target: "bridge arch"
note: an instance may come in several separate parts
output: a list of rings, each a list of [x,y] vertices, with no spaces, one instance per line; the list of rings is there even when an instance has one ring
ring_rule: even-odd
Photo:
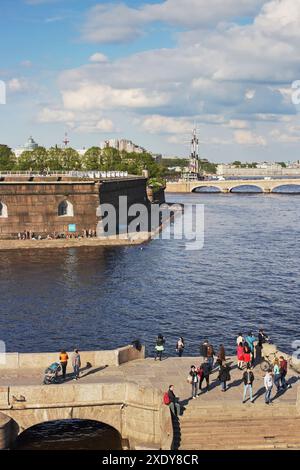
[[[272,193],[281,194],[300,194],[300,181],[299,179],[299,184],[295,183],[289,184],[279,184],[274,187],[273,186]]]
[[[263,188],[258,185],[250,184],[244,183],[246,184],[240,184],[229,189],[230,194],[231,193],[240,194],[256,194],[263,193]]]
[[[221,189],[220,188],[213,185],[207,185],[203,186],[198,186],[192,189],[192,193],[221,193]]]
[[[90,449],[101,450],[122,450],[122,438],[120,432],[112,426],[93,419],[66,419],[62,420],[55,420],[43,422],[34,425],[28,428],[19,434],[13,446],[14,449],[37,449],[58,450],[73,450],[78,449],[86,450]]]

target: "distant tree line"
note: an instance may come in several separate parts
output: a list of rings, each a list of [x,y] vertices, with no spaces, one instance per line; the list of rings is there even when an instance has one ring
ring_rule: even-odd
[[[98,147],[92,147],[86,151],[84,155],[80,155],[75,149],[71,148],[62,149],[57,147],[53,147],[49,149],[40,146],[32,151],[24,151],[17,159],[11,148],[5,145],[0,145],[0,171],[35,171],[43,173],[49,171],[95,170],[104,171],[128,171],[129,174],[137,175],[141,175],[143,170],[147,169],[151,177],[161,178],[165,176],[165,169],[163,165],[157,164],[151,154],[145,152],[140,154],[134,153],[129,153],[112,148],[108,148],[102,149]]]
[[[172,158],[163,158],[161,162],[162,165],[166,168],[167,174],[172,174],[172,170],[167,170],[167,168],[174,167],[179,167],[183,169],[189,166],[189,159],[183,158],[174,157]],[[201,172],[203,172],[211,174],[216,174],[217,166],[217,164],[209,162],[209,161],[200,159],[199,162],[199,168]]]

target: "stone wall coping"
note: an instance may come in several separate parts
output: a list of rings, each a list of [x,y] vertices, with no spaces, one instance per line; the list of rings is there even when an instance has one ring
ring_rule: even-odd
[[[82,364],[89,362],[93,367],[102,365],[113,366],[118,366],[121,364],[134,360],[145,358],[145,347],[142,347],[142,351],[139,351],[131,345],[126,346],[111,350],[79,351]],[[9,352],[5,354],[5,363],[0,365],[0,371],[7,369],[11,370],[25,368],[29,369],[44,368],[48,367],[51,363],[59,361],[59,351],[56,352],[28,353]],[[69,360],[70,363],[73,351],[68,352]]]

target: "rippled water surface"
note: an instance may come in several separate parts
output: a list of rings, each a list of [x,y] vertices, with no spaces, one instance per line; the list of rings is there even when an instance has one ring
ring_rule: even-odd
[[[99,349],[114,348],[138,338],[147,344],[149,354],[152,350],[156,333],[163,333],[167,339],[167,353],[173,354],[177,335],[183,335],[187,342],[187,353],[197,353],[199,341],[208,336],[216,346],[222,341],[230,349],[239,330],[257,329],[264,326],[281,348],[290,351],[292,341],[298,338],[300,297],[299,233],[300,229],[300,195],[254,195],[188,194],[190,195],[168,195],[168,201],[205,204],[205,245],[202,251],[187,251],[183,240],[156,240],[143,247],[21,251],[17,252],[0,252],[0,334],[9,351],[55,351],[61,348]]]

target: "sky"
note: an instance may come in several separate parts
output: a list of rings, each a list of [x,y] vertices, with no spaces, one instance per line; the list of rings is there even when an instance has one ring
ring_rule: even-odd
[[[251,161],[294,161],[300,159],[300,105],[295,100],[295,90],[300,89],[300,0],[108,0],[0,0],[0,102],[3,101],[3,88],[6,87],[6,104],[0,104],[0,143],[15,147],[22,146],[31,134],[40,145],[50,146],[62,143],[66,131],[74,148],[90,147],[110,138],[127,138],[151,151],[168,156],[188,157],[192,128],[196,126],[200,143],[200,156],[214,162]]]

